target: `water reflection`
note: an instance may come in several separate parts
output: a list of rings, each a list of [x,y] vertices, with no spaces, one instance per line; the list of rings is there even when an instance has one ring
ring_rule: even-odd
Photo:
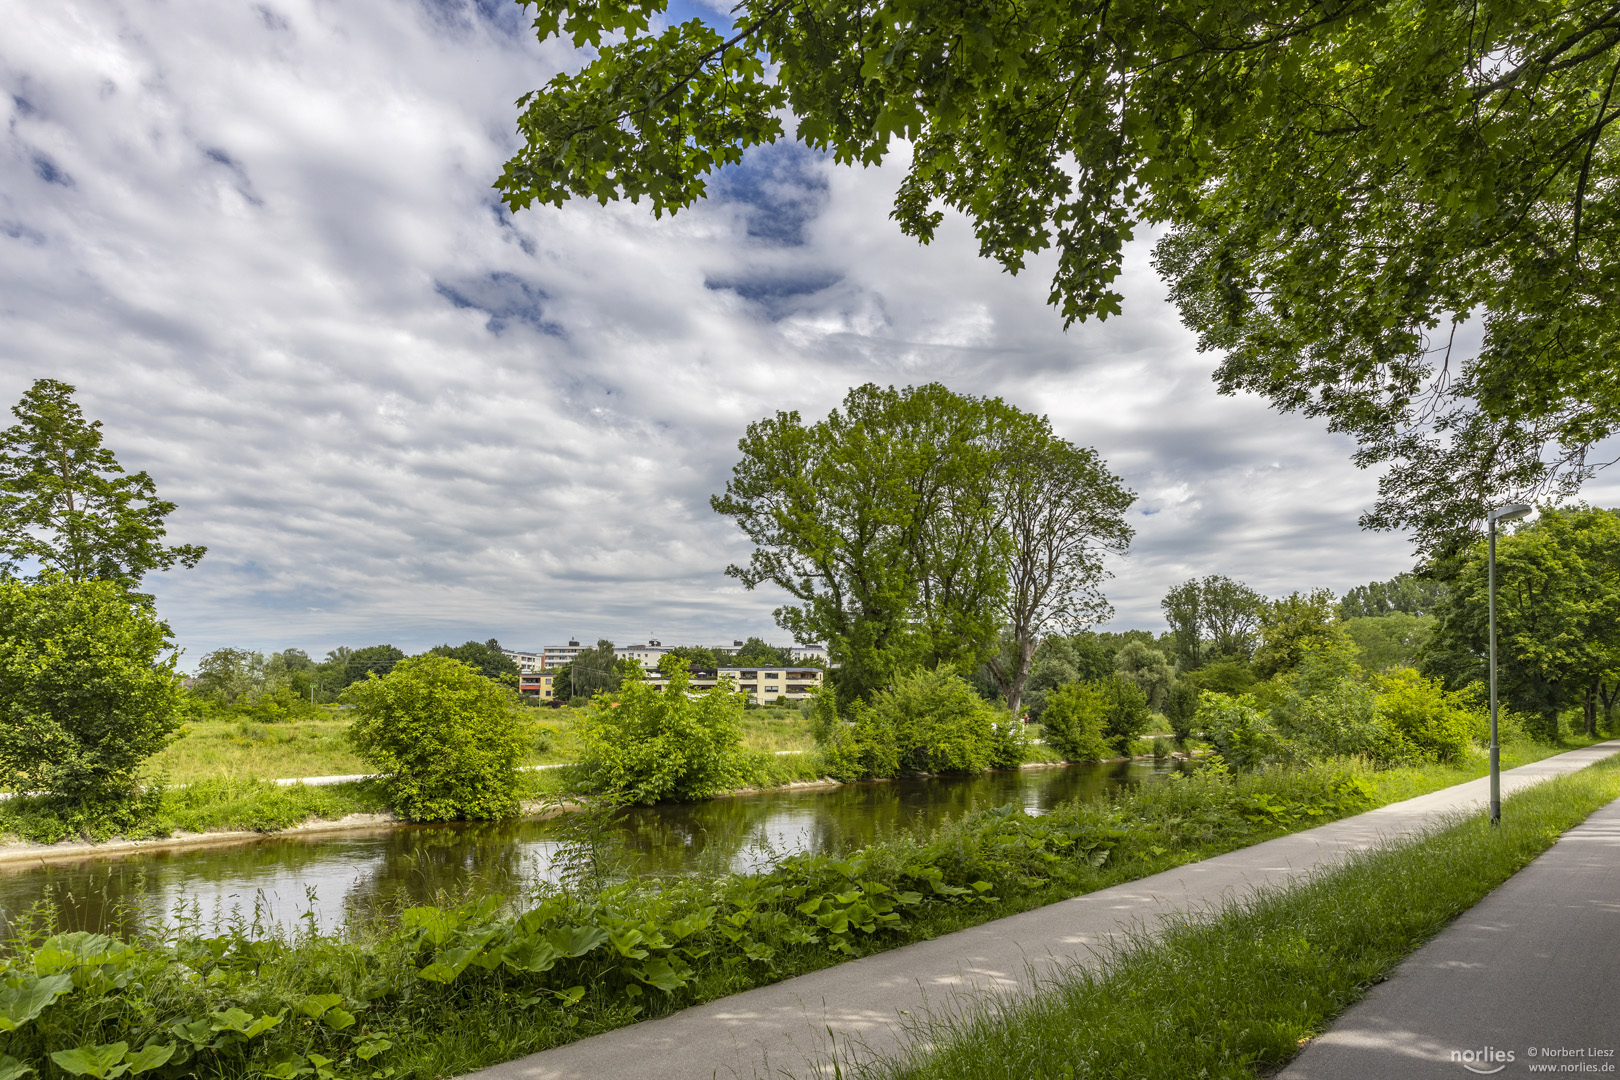
[[[66,929],[127,930],[137,918],[192,919],[212,926],[233,920],[289,923],[302,917],[326,928],[403,906],[471,892],[518,893],[527,884],[552,876],[561,837],[558,822],[516,821],[452,826],[417,826],[361,833],[280,838],[221,848],[164,851],[70,862],[0,867],[0,918],[10,927],[41,901],[53,906],[58,924]],[[698,803],[633,809],[620,814],[610,829],[627,869],[636,874],[679,874],[696,869],[754,871],[789,853],[834,851],[912,829],[924,829],[977,808],[1016,802],[1032,814],[1163,774],[1167,766],[1117,763],[991,774],[969,778],[859,784],[827,789],[775,791]]]

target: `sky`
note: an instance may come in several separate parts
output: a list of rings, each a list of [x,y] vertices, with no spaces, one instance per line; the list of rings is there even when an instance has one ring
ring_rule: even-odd
[[[1128,249],[1124,315],[1067,329],[1046,301],[1050,262],[1013,277],[979,257],[969,228],[952,216],[927,248],[900,234],[888,214],[905,158],[868,170],[840,167],[791,143],[762,149],[711,180],[708,200],[672,218],[655,219],[645,205],[578,203],[509,214],[490,187],[516,146],[514,99],[581,61],[565,44],[536,42],[516,4],[458,0],[9,0],[0,44],[0,402],[13,403],[37,377],[67,381],[126,469],[145,469],[178,508],[168,520],[171,541],[208,545],[201,566],[146,579],[190,664],[215,647],[326,649],[389,642],[409,651],[476,638],[528,649],[569,639],[714,643],[754,635],[786,644],[771,615],[785,597],[766,586],[749,593],[723,572],[751,550],[735,525],[707,505],[726,483],[746,424],[784,409],[819,419],[854,385],[941,383],[1049,415],[1059,435],[1097,449],[1136,494],[1133,550],[1110,562],[1114,628],[1163,629],[1159,597],[1187,576],[1226,573],[1272,595],[1324,585],[1338,591],[1411,568],[1407,538],[1360,531],[1356,518],[1375,498],[1376,476],[1352,467],[1350,441],[1249,397],[1222,397],[1148,263],[1149,235]]]

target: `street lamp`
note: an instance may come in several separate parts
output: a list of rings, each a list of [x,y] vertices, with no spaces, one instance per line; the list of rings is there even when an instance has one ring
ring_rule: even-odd
[[[1489,805],[1490,821],[1493,826],[1500,826],[1500,786],[1496,646],[1496,592],[1495,571],[1496,531],[1498,522],[1521,520],[1530,514],[1534,508],[1524,504],[1510,503],[1491,510],[1487,516],[1488,540],[1489,703],[1490,717],[1490,792]]]

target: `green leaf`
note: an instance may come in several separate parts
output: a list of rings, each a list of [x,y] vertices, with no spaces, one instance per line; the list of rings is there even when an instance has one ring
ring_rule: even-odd
[[[96,1080],[110,1080],[126,1071],[126,1067],[120,1064],[128,1050],[127,1042],[118,1042],[113,1044],[87,1045],[63,1051],[53,1052],[49,1057],[63,1070],[75,1076],[88,1076]]]
[[[392,1047],[393,1043],[389,1039],[378,1037],[372,1037],[355,1048],[355,1053],[361,1060],[368,1061],[374,1057]]]
[[[149,1044],[138,1051],[127,1056],[126,1061],[131,1075],[147,1072],[167,1064],[173,1056],[177,1048],[176,1044]]]
[[[339,994],[323,994],[307,997],[297,1007],[299,1012],[312,1019],[319,1019],[326,1011],[342,1004],[344,998]]]
[[[561,957],[574,958],[584,955],[609,940],[608,932],[599,927],[559,927],[547,931],[544,936],[546,941]]]
[[[44,1009],[72,988],[71,974],[62,973],[40,978],[29,976],[15,976],[5,979],[6,985],[0,989],[0,1032],[15,1031],[24,1024],[38,1017]]]
[[[353,1025],[357,1021],[353,1015],[340,1007],[336,1007],[329,1010],[325,1015],[323,1021],[327,1026],[334,1030],[343,1030]]]
[[[16,1080],[25,1075],[35,1071],[32,1066],[27,1065],[8,1055],[0,1054],[0,1080]]]

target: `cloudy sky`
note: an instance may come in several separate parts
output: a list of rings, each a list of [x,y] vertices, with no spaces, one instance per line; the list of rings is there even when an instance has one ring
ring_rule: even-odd
[[[0,46],[0,399],[12,403],[39,376],[69,381],[127,469],[146,469],[178,507],[170,536],[210,547],[201,567],[148,579],[190,660],[219,645],[310,650],[389,641],[409,650],[472,637],[531,647],[563,639],[786,640],[771,622],[778,595],[744,591],[722,573],[749,549],[706,499],[724,486],[745,424],[782,408],[823,416],[853,384],[938,382],[1049,414],[1061,435],[1097,448],[1138,494],[1134,551],[1113,565],[1114,626],[1160,627],[1158,597],[1188,575],[1225,572],[1272,594],[1321,584],[1342,590],[1409,567],[1406,539],[1357,530],[1377,479],[1350,466],[1348,441],[1247,398],[1222,398],[1147,264],[1145,241],[1131,251],[1124,316],[1064,331],[1046,298],[1046,266],[1013,278],[980,259],[961,220],[927,249],[900,235],[886,216],[900,170],[838,168],[792,145],[770,148],[715,179],[708,202],[662,222],[636,205],[572,205],[509,215],[489,186],[514,147],[514,99],[578,60],[564,47],[534,41],[517,6],[497,0],[8,0]]]

